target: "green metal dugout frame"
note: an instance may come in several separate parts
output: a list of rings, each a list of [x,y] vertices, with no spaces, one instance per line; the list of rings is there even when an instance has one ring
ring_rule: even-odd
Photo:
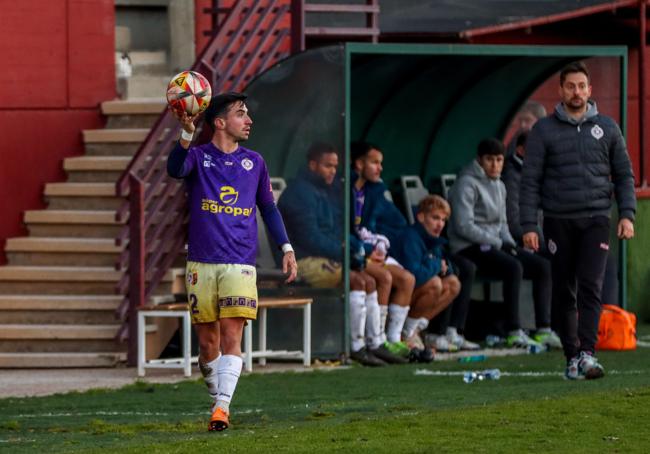
[[[419,175],[427,186],[442,173],[455,173],[474,157],[477,142],[488,136],[502,137],[518,109],[539,86],[568,62],[593,57],[611,58],[620,75],[620,121],[622,131],[626,132],[627,68],[627,51],[626,47],[472,45],[378,44],[348,43],[343,45],[312,49],[296,55],[278,64],[252,82],[247,91],[250,96],[249,106],[256,124],[250,141],[253,148],[265,154],[271,176],[292,177],[303,163],[309,144],[316,140],[332,142],[341,150],[340,173],[343,177],[346,195],[350,190],[349,143],[354,140],[366,140],[378,144],[384,153],[384,179],[389,185],[402,174]],[[627,295],[626,282],[626,250],[623,242],[619,248],[620,300],[625,305]],[[347,303],[349,253],[345,253],[345,285],[340,290]],[[342,197],[345,227],[349,225],[349,197]],[[348,244],[349,228],[344,228],[343,244]],[[347,310],[344,311],[344,333],[348,332]],[[342,336],[346,351],[349,346],[347,336]]]

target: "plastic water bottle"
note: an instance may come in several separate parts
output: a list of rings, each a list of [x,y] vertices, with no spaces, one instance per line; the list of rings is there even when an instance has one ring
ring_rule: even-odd
[[[466,383],[471,383],[475,381],[478,377],[478,374],[475,372],[465,372],[463,376],[463,381]]]
[[[484,371],[483,372],[483,376],[484,375],[486,379],[493,380],[499,380],[501,375],[500,370],[498,369],[488,369]]]
[[[547,346],[542,344],[530,344],[528,348],[528,353],[531,354],[536,354],[543,353],[547,351]]]
[[[458,358],[458,362],[464,363],[477,362],[483,361],[487,359],[485,355],[473,355],[471,356],[463,356]]]
[[[495,335],[487,335],[485,341],[487,346],[490,347],[495,347],[500,345],[503,343],[503,339],[499,336]]]

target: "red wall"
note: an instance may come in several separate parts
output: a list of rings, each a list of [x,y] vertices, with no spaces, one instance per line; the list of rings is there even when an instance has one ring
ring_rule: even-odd
[[[115,98],[114,57],[114,2],[110,0],[68,0],[24,1],[0,0],[0,49],[3,60],[2,82],[0,86],[0,130],[2,134],[0,177],[0,242],[3,246],[7,238],[27,234],[21,223],[24,210],[44,208],[42,193],[45,183],[66,180],[61,164],[64,157],[83,154],[82,129],[102,128],[104,122],[99,109],[100,102]],[[0,263],[5,263],[5,256],[1,254]]]

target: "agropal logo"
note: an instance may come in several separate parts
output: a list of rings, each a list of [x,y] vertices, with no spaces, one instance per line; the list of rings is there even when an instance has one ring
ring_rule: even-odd
[[[229,186],[223,186],[220,188],[221,192],[219,195],[221,202],[227,205],[233,205],[237,202],[238,198],[238,193],[233,187]]]

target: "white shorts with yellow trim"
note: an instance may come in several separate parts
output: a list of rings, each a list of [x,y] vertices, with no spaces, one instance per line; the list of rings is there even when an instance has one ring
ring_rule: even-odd
[[[214,264],[188,261],[186,268],[186,285],[192,323],[202,323],[213,322],[223,318],[230,318],[241,317],[252,320],[256,319],[258,299],[256,281],[256,270],[254,266],[238,264]]]

